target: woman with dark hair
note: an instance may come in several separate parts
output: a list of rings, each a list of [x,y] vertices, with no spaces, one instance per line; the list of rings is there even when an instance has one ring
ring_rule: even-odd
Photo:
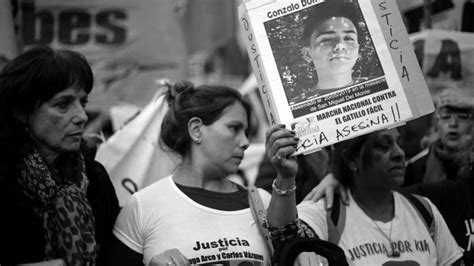
[[[42,262],[46,265],[103,265],[104,254],[112,237],[112,227],[119,210],[118,201],[113,187],[103,166],[87,156],[81,148],[82,135],[87,118],[84,108],[93,85],[93,76],[90,66],[81,54],[68,50],[56,50],[46,47],[35,47],[18,56],[4,67],[0,75],[0,144],[2,148],[0,155],[0,208],[4,214],[0,220],[0,264],[6,265],[24,263]]]
[[[303,53],[305,60],[309,62],[316,71],[318,81],[309,91],[305,98],[306,99],[319,96],[336,91],[342,88],[356,83],[363,80],[353,78],[352,70],[359,56],[359,42],[360,36],[359,23],[361,16],[360,11],[357,6],[353,3],[340,0],[334,0],[321,3],[313,7],[305,21],[303,33]]]
[[[403,183],[405,168],[405,155],[398,143],[399,134],[396,129],[378,131],[336,144],[334,157],[336,161],[333,170],[334,175],[344,187],[348,189],[351,204],[345,207],[345,212],[339,212],[340,218],[346,220],[342,228],[331,223],[333,217],[326,207],[323,199],[317,202],[305,201],[296,207],[294,194],[285,193],[294,185],[297,166],[294,161],[284,149],[289,150],[278,130],[273,131],[267,143],[268,150],[279,173],[275,181],[278,194],[274,191],[268,211],[268,221],[270,234],[275,238],[276,246],[281,245],[281,240],[298,236],[309,236],[331,241],[342,248],[350,265],[382,265],[399,262],[412,265],[462,265],[462,250],[456,243],[438,209],[426,198],[419,198],[420,204],[426,204],[433,216],[433,228],[428,228],[418,209],[407,196],[398,193],[394,189]]]
[[[260,235],[249,208],[248,193],[246,189],[232,182],[226,177],[237,172],[245,151],[249,145],[248,134],[250,119],[250,107],[236,90],[222,86],[204,86],[194,87],[190,82],[183,82],[173,85],[169,85],[166,93],[169,109],[162,123],[160,141],[167,148],[180,156],[181,161],[173,174],[135,193],[120,213],[115,225],[114,234],[117,239],[110,265],[184,265],[206,263],[219,263],[235,265],[242,263],[250,263],[254,265],[267,265],[270,261],[270,255],[266,247],[265,239]],[[265,190],[259,190],[264,206],[268,206],[270,196]]]

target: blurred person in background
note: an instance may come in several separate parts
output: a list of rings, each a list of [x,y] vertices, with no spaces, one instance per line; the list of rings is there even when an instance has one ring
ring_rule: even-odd
[[[56,50],[46,47],[34,47],[9,62],[3,69],[0,75],[0,143],[2,150],[0,154],[0,209],[4,215],[0,220],[0,264],[43,263],[40,265],[104,265],[104,256],[112,236],[112,228],[119,210],[118,201],[110,179],[103,166],[85,154],[82,143],[83,130],[88,119],[84,109],[93,85],[93,76],[90,66],[81,54],[68,50]]]
[[[427,183],[434,182],[445,179],[455,179],[468,173],[468,167],[470,159],[470,147],[472,144],[471,131],[473,127],[474,98],[467,96],[461,89],[455,88],[446,88],[440,95],[436,105],[436,110],[434,114],[434,128],[429,135],[424,138],[425,145],[428,147],[407,161],[407,171],[405,179],[404,186],[420,183]]]
[[[111,265],[185,265],[203,263],[222,263],[226,265],[232,260],[236,263],[245,263],[264,265],[270,264],[270,255],[264,238],[260,235],[250,209],[247,189],[231,181],[226,177],[237,172],[245,151],[249,147],[250,107],[237,90],[222,86],[204,86],[194,87],[190,82],[181,82],[168,86],[166,96],[169,107],[161,126],[160,141],[164,148],[173,152],[182,159],[172,175],[162,179],[134,194],[119,214],[114,228],[115,242],[109,261]],[[258,190],[264,206],[268,206],[270,195],[263,190]],[[245,252],[251,252],[252,257],[238,257]],[[220,254],[231,254],[224,258]],[[295,146],[298,140],[293,140]]]

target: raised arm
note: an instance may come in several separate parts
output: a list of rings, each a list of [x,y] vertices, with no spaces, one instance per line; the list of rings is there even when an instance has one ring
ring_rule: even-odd
[[[273,183],[272,190],[272,198],[267,212],[268,226],[275,227],[285,226],[295,220],[297,215],[296,206],[296,198],[295,194],[296,188],[296,183],[295,179],[298,168],[295,156],[291,156],[296,150],[298,139],[294,131],[288,130],[282,125],[277,125],[270,128],[266,136],[266,152],[277,172],[277,176]]]

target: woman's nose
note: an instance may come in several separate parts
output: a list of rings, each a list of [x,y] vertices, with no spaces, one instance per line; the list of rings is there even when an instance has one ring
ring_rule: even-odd
[[[458,125],[458,121],[456,115],[454,114],[452,114],[447,123],[448,123],[449,126],[454,127]]]
[[[402,147],[397,144],[396,144],[393,150],[393,154],[392,152],[393,157],[397,160],[405,159],[405,153]]]
[[[75,113],[73,118],[73,122],[77,124],[84,124],[88,121],[88,117],[85,110],[83,106],[80,103],[76,106]]]
[[[241,148],[245,150],[249,147],[250,143],[248,136],[245,133],[244,135],[241,139],[240,143],[240,147],[243,147]]]

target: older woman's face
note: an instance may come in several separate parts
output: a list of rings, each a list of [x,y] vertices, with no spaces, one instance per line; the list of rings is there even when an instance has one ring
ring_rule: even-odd
[[[399,186],[404,182],[405,168],[405,156],[404,152],[398,143],[400,135],[396,129],[392,129],[388,130],[382,130],[374,133],[369,138],[365,146],[368,146],[369,158],[369,165],[364,169],[362,161],[363,159],[359,158],[357,162],[361,180],[359,181],[374,187],[381,186],[393,188]]]
[[[36,141],[40,153],[44,156],[47,161],[51,163],[58,155],[62,153],[78,151],[80,147],[81,137],[86,123],[88,119],[84,109],[87,102],[87,94],[84,90],[73,87],[70,87],[52,96],[52,98],[38,106],[28,118],[28,123],[30,136]]]
[[[467,146],[465,145],[471,145],[471,131],[473,127],[474,122],[470,111],[458,111],[452,110],[448,108],[443,108],[437,111],[437,122],[436,124],[440,139],[441,142],[446,148],[456,150],[461,150]]]
[[[327,71],[334,73],[352,71],[352,67],[354,66],[358,56],[359,48],[357,30],[352,21],[344,17],[333,17],[316,27],[310,39],[310,50],[309,54],[314,64],[317,71]]]

